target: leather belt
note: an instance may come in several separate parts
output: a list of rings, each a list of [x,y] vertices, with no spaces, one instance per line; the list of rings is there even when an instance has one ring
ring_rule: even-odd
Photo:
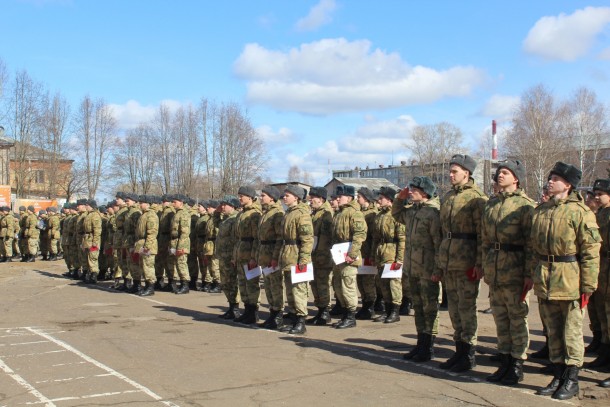
[[[503,243],[495,242],[493,244],[493,250],[497,251],[516,252],[524,251],[524,246],[522,245],[507,244]]]
[[[284,240],[284,245],[297,245],[301,243],[301,241],[299,240]]]
[[[456,239],[473,240],[477,240],[477,234],[475,233],[457,233],[447,232],[446,237],[448,239]]]
[[[558,262],[574,262],[578,261],[578,257],[575,255],[539,255],[539,259],[545,262],[553,263]]]
[[[395,239],[389,240],[384,239],[383,238],[382,243],[399,243],[399,239],[397,238],[393,238]]]
[[[259,243],[262,245],[272,245],[276,244],[277,241],[275,240],[261,240]]]

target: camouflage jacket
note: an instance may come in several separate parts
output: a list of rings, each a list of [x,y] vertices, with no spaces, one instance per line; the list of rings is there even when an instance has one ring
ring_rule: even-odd
[[[225,263],[233,261],[233,257],[234,249],[237,243],[235,229],[237,221],[238,212],[236,209],[232,214],[225,217],[218,225],[218,231],[215,243],[215,255],[220,261]]]
[[[219,225],[223,218],[221,212],[215,211],[210,217],[206,223],[206,238],[204,246],[204,256],[214,256],[215,250],[216,241],[218,233]]]
[[[282,222],[284,215],[284,211],[280,202],[275,202],[267,205],[262,205],[263,212],[258,229],[258,235],[256,253],[257,251],[256,262],[262,267],[266,267],[270,266],[272,260],[278,261],[283,241],[282,238]]]
[[[158,252],[158,245],[157,238],[159,227],[159,220],[155,211],[151,209],[148,209],[139,217],[136,229],[136,239],[135,250],[137,251],[141,249],[147,250],[149,255],[156,255]]]
[[[248,263],[251,259],[256,259],[256,252],[258,236],[258,228],[262,214],[260,205],[258,201],[255,201],[251,204],[243,207],[242,211],[238,217],[236,228],[236,235],[237,241],[235,251],[235,264],[240,267],[244,264]]]
[[[10,239],[14,238],[15,232],[15,223],[16,221],[11,212],[0,219],[0,238],[6,239]]]
[[[370,259],[372,262],[375,256],[375,251],[373,247],[373,232],[375,228],[375,222],[376,216],[379,211],[374,204],[371,204],[365,209],[361,207],[361,212],[363,213],[367,227],[367,235],[365,240],[362,244],[361,250],[361,254],[363,259]]]
[[[534,206],[534,201],[527,196],[521,188],[512,193],[500,192],[486,203],[482,220],[481,235],[483,254],[483,263],[484,279],[487,284],[494,287],[501,286],[514,286],[523,287],[525,278],[531,278],[534,265],[531,247],[528,242],[531,231],[531,224]]]
[[[129,249],[134,248],[136,240],[136,229],[141,212],[139,208],[135,205],[128,208],[123,226],[123,240],[122,247]]]
[[[334,265],[330,251],[332,246],[333,212],[329,202],[325,202],[320,208],[312,210],[312,219],[314,231],[314,235],[316,242],[313,249],[312,258],[314,269],[332,269]]]
[[[109,248],[113,246],[114,239],[114,235],[116,232],[116,214],[115,214],[108,216],[108,225],[106,235],[106,248]]]
[[[195,227],[195,235],[196,241],[195,245],[196,251],[198,255],[203,255],[205,250],[206,233],[207,223],[210,217],[207,213],[200,216],[197,220]]]
[[[309,206],[304,203],[298,203],[288,208],[282,222],[282,235],[283,243],[279,257],[279,264],[281,269],[285,269],[291,266],[307,264],[311,262],[311,253],[313,246],[313,226]]]
[[[47,232],[49,239],[60,239],[61,234],[60,231],[60,216],[58,215],[50,215],[47,220],[48,226]]]
[[[362,264],[361,248],[363,243],[366,239],[367,233],[367,225],[363,214],[356,200],[352,200],[351,202],[340,207],[333,220],[332,237],[333,245],[339,243],[348,242],[352,243],[351,248],[348,254],[354,261],[351,265],[356,267]]]
[[[443,237],[439,250],[438,259],[438,266],[444,272],[450,271],[465,272],[473,267],[482,265],[481,221],[485,204],[487,198],[484,194],[474,183],[472,178],[464,186],[455,186],[445,194],[441,204],[440,215]]]
[[[100,214],[97,210],[92,210],[94,211],[87,212],[83,220],[83,238],[81,248],[85,249],[89,249],[91,247],[97,247],[99,251],[101,247],[102,221]]]
[[[158,236],[159,250],[165,252],[169,249],[169,245],[171,240],[171,236],[172,222],[175,212],[174,207],[168,206],[163,208],[163,210],[159,218],[159,232]]]
[[[378,266],[395,262],[399,263],[403,263],[403,258],[405,247],[405,226],[393,218],[390,207],[380,209],[376,216],[371,229],[372,239],[373,256],[372,261]]]
[[[189,237],[191,246],[190,254],[195,255],[196,255],[197,251],[197,238],[196,225],[199,218],[199,213],[193,210],[195,209],[191,209],[189,210],[191,218],[190,231]]]
[[[27,218],[27,213],[25,212],[20,212],[20,217],[18,221],[19,229],[19,239],[24,239],[25,237],[25,233]]]
[[[392,208],[392,216],[399,222],[405,225],[406,242],[403,269],[403,273],[411,277],[429,279],[433,274],[441,275],[437,265],[438,253],[442,239],[440,216],[440,203],[437,196],[424,202],[405,206],[404,201],[398,198],[394,200]]]
[[[610,207],[606,207],[604,208],[599,208],[596,217],[597,223],[599,227],[599,231],[602,239],[600,253],[600,265],[598,281],[600,282],[599,286],[610,287],[610,211]],[[610,291],[603,294],[610,295]],[[603,280],[604,284],[600,284]]]
[[[171,239],[169,247],[178,250],[183,250],[186,255],[190,252],[190,233],[191,215],[187,209],[177,209],[172,218],[170,235]]]
[[[74,214],[70,214],[66,219],[64,223],[64,230],[63,234],[65,237],[64,244],[68,246],[72,246],[77,245],[76,236],[77,233],[76,228],[78,215]]]
[[[116,218],[115,224],[116,226],[112,244],[114,249],[118,249],[123,247],[123,242],[124,226],[129,208],[127,206],[123,206],[115,213],[115,220]]]
[[[595,216],[585,204],[583,199],[578,192],[571,192],[567,198],[558,200],[552,199],[536,207],[533,216],[530,243],[534,252],[538,259],[533,277],[535,294],[540,298],[552,300],[577,300],[581,293],[591,293],[596,290],[599,268],[600,236]],[[552,255],[557,256],[576,255],[578,260],[571,262],[549,262],[540,258],[543,254],[545,256]]]
[[[39,239],[40,234],[40,230],[36,227],[38,224],[38,219],[35,214],[31,213],[26,216],[25,230],[24,235],[26,238],[35,240]]]

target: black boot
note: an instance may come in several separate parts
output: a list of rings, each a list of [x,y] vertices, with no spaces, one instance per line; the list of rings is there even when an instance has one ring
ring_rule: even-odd
[[[462,372],[470,370],[476,367],[475,351],[475,347],[472,345],[467,343],[463,343],[463,351],[462,356],[457,362],[451,369],[452,372]]]
[[[339,300],[335,297],[335,304],[331,310],[329,312],[330,315],[335,317],[343,315],[344,311],[344,309]]]
[[[21,258],[20,262],[27,262],[28,258],[28,255],[22,255]]]
[[[240,313],[238,309],[238,304],[236,303],[230,303],[229,305],[229,309],[224,313],[220,315],[219,314],[219,318],[230,320],[235,319],[238,315],[239,317]]]
[[[597,352],[601,344],[601,331],[593,331],[593,338],[590,344],[586,347],[585,348],[585,354],[592,354]]]
[[[198,291],[197,290],[197,282],[196,280],[192,278],[190,282],[188,284],[190,290]]]
[[[600,382],[599,385],[604,388],[610,388],[610,377]]]
[[[374,311],[372,307],[373,307],[374,303],[373,301],[363,301],[361,309],[355,314],[355,318],[359,320],[368,320],[372,318],[373,316]]]
[[[386,317],[383,322],[386,323],[392,323],[400,321],[400,318],[399,311],[396,306],[392,303],[389,303],[387,308],[385,309],[388,309],[388,313]]]
[[[412,360],[419,363],[429,361],[434,358],[434,344],[435,336],[429,334],[423,333],[422,343],[421,344],[418,352],[414,356]]]
[[[74,270],[70,269],[68,269],[68,271],[62,274],[64,277],[71,278],[73,277]]]
[[[610,344],[601,343],[598,349],[598,355],[596,359],[586,365],[587,368],[591,368],[596,369],[603,367],[610,362]]]
[[[153,296],[155,291],[154,286],[154,285],[147,281],[146,283],[145,281],[145,288],[138,294],[141,296]]]
[[[30,255],[32,254],[28,255],[28,259],[27,262],[35,262],[36,256],[37,255]]]
[[[7,257],[6,256],[2,256],[2,258],[0,260],[1,263],[3,263],[7,261]]]
[[[464,351],[464,342],[458,341],[457,341],[455,345],[456,350],[454,354],[446,361],[440,364],[439,367],[442,369],[449,369],[453,367],[461,358]]]
[[[161,280],[162,282],[162,278],[160,278],[154,283],[154,287],[152,287],[156,290],[162,291],[163,290],[163,286]]]
[[[356,327],[356,316],[355,318],[356,312],[354,311],[348,311],[347,314],[346,318],[343,320],[338,324],[337,323],[336,329],[343,329]]]
[[[172,293],[177,294],[179,290],[180,292],[181,286],[179,286],[177,281],[172,281],[170,285]]]
[[[538,351],[531,354],[531,358],[540,359],[547,359],[549,358],[548,337],[549,336],[545,336],[545,344],[543,348],[542,348]]]
[[[252,304],[248,307],[250,307],[249,314],[247,311],[247,316],[241,321],[240,322],[244,324],[253,324],[257,322],[258,322],[258,305],[254,304]]]
[[[176,294],[188,294],[189,292],[190,285],[188,281],[181,280],[181,286],[179,290],[174,293]]]
[[[91,284],[97,284],[98,280],[98,273],[92,272],[90,275],[88,283]]]
[[[161,291],[166,292],[173,292],[174,288],[173,279],[168,279],[168,283],[161,289]]]
[[[14,257],[9,256],[5,257],[5,262],[13,262],[13,258]]]
[[[505,376],[502,378],[501,383],[505,385],[512,386],[522,381],[524,377],[523,372],[523,359],[516,359],[511,357],[511,363],[507,372]]]
[[[276,318],[280,311],[272,310],[271,309],[269,317],[261,324],[261,327],[267,329],[277,329]]]
[[[279,330],[283,327],[284,323],[283,315],[283,311],[278,311],[278,312],[275,318],[275,326],[277,327],[273,328]]]
[[[374,311],[378,314],[383,314],[385,313],[385,309],[383,300],[382,296],[378,294],[373,307]]]
[[[298,316],[296,322],[292,328],[288,333],[291,334],[305,334],[306,332],[305,317],[301,316]]]
[[[223,292],[221,290],[220,283],[215,281],[213,282],[212,283],[209,292],[210,293],[219,293]]]
[[[297,320],[296,314],[292,313],[292,312],[286,315],[286,320],[287,318],[288,322],[282,325],[279,329],[280,332],[284,332],[288,333],[296,324]]]
[[[120,279],[117,279],[115,280],[118,285],[116,288],[119,291],[124,291],[124,292],[128,290],[128,280],[124,278],[122,283],[120,283]]]
[[[578,394],[579,390],[578,376],[579,372],[579,367],[575,366],[568,366],[564,372],[562,382],[552,396],[553,399],[566,400],[571,398]]]
[[[324,307],[318,307],[318,311],[316,315],[312,318],[307,319],[306,322],[308,324],[313,325],[317,325],[317,324],[320,319],[322,315],[322,314],[326,308]]]
[[[201,286],[197,289],[198,291],[205,292],[210,293],[211,283],[207,282],[203,282]]]
[[[411,314],[411,308],[412,304],[410,299],[408,297],[404,297],[403,296],[401,305],[399,309],[399,315],[403,315],[407,316]]]
[[[48,261],[47,255],[45,254],[40,255],[42,256],[42,259],[40,260],[44,261]]]
[[[251,309],[251,305],[249,304],[244,304],[244,313],[237,317],[232,321],[236,322],[241,323],[245,320],[250,317]]]
[[[127,292],[133,294],[139,295],[142,289],[141,282],[141,280],[135,280],[134,278],[132,286]]]
[[[554,369],[553,374],[553,378],[551,382],[545,387],[537,391],[536,394],[540,395],[549,396],[555,393],[555,392],[559,387],[562,381],[562,377],[566,368],[566,366],[562,364],[553,364]]]
[[[510,354],[499,354],[500,360],[500,367],[491,375],[486,377],[486,381],[490,382],[495,383],[502,381],[507,374],[511,366],[512,358]]]
[[[413,359],[420,350],[422,346],[424,335],[423,333],[418,333],[417,336],[417,344],[407,353],[403,355],[403,358],[407,360]]]
[[[374,322],[384,322],[393,308],[393,303],[385,303],[384,310],[383,312],[377,313],[379,314],[375,317],[373,319]]]

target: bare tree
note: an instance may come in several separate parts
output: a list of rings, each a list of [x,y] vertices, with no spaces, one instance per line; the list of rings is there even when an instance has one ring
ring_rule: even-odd
[[[130,190],[138,193],[147,194],[152,191],[155,175],[158,165],[158,159],[160,152],[154,140],[152,127],[147,124],[140,124],[136,128],[129,131],[123,140],[118,142],[119,147],[114,155],[114,166],[117,170],[117,180],[126,182]]]
[[[66,200],[69,201],[76,196],[81,196],[87,192],[87,178],[84,171],[77,165],[72,167],[71,171],[60,174],[58,181],[58,191],[62,192],[66,196]]]
[[[172,191],[172,185],[173,151],[171,123],[171,113],[168,106],[164,104],[161,104],[152,122],[152,129],[155,143],[159,148],[159,168],[160,166],[159,176],[162,181],[161,190],[165,193]]]
[[[197,159],[199,156],[199,142],[198,135],[199,115],[191,105],[185,108],[181,108],[176,112],[172,125],[172,131],[173,149],[174,157],[173,161],[174,167],[173,178],[175,181],[175,189],[179,192],[191,195],[194,191],[195,178],[199,171],[199,167]]]
[[[57,196],[59,181],[60,183],[66,172],[70,172],[71,163],[64,155],[66,147],[66,127],[70,113],[70,108],[64,97],[58,92],[51,98],[45,96],[45,103],[42,120],[43,131],[38,136],[41,158],[45,162],[46,176],[46,194],[48,198],[53,198]]]

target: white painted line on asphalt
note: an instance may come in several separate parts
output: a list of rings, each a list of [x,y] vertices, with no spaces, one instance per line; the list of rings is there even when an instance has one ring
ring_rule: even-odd
[[[53,364],[52,367],[56,367],[63,366],[74,365],[85,364],[88,362],[82,361],[81,362],[63,363],[57,364]]]
[[[48,341],[34,341],[30,342],[26,342],[7,344],[0,344],[0,346],[11,346],[28,345],[42,343],[48,343]]]
[[[91,376],[82,376],[69,378],[49,380],[36,381],[35,383],[37,384],[53,382],[65,382],[79,380],[86,379],[92,377],[104,377],[113,376],[113,375],[109,373],[104,373],[106,374],[99,374]],[[83,362],[81,363],[85,363],[87,362]]]
[[[0,358],[11,358],[16,357],[35,356],[47,354],[59,353],[66,352],[66,350],[54,350],[56,351],[52,351],[33,353],[29,353],[13,355],[0,355]]]
[[[21,376],[13,371],[1,358],[0,360],[0,369],[10,376],[14,380],[31,394],[39,400],[39,404],[44,403],[48,407],[55,407],[56,405],[49,399],[37,390]]]
[[[73,353],[88,362],[105,371],[111,375],[120,379],[157,401],[169,407],[179,407],[179,406],[169,401],[163,400],[163,398],[144,386],[138,383],[109,367],[96,360],[74,348],[70,345],[38,329],[26,327],[23,328],[38,335],[54,343],[68,351]]]
[[[116,392],[111,392],[95,394],[82,396],[68,397],[64,397],[52,399],[53,402],[64,401],[84,399],[88,399],[95,398],[112,396],[126,394],[138,393],[142,391],[140,390],[126,390],[128,391]]]

